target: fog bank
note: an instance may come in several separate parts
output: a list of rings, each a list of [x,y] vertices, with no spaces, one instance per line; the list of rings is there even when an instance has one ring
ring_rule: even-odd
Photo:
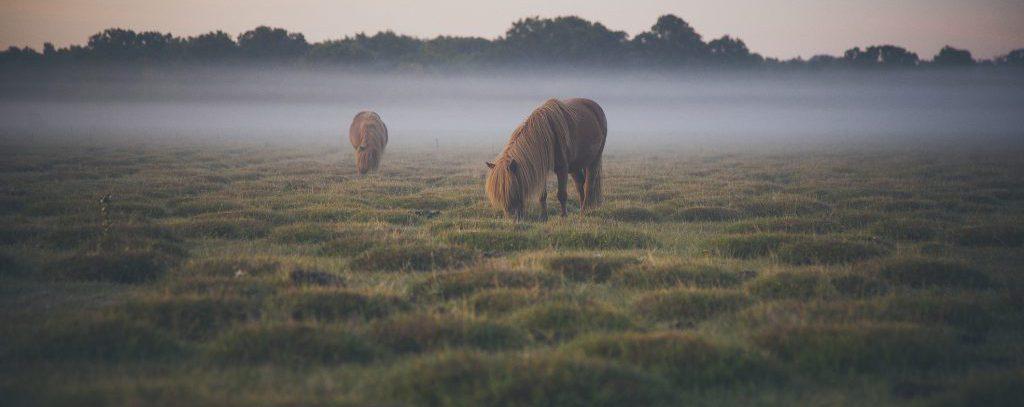
[[[132,140],[244,140],[292,143],[339,143],[354,113],[367,108],[379,112],[390,128],[392,143],[422,146],[436,143],[499,148],[511,131],[532,109],[549,97],[588,97],[603,105],[609,120],[609,150],[631,146],[706,146],[755,143],[940,142],[986,143],[1024,139],[1024,74],[1010,72],[844,73],[753,73],[678,75],[629,73],[552,74],[478,73],[461,75],[389,74],[287,70],[197,70],[50,76],[5,74],[0,82],[0,136],[7,140],[117,138]]]

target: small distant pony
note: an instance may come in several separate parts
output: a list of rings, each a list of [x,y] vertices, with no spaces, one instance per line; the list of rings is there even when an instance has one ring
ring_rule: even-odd
[[[546,219],[546,180],[549,172],[556,173],[558,188],[557,192],[562,217],[566,216],[567,184],[568,175],[572,175],[580,200],[581,214],[586,210],[600,205],[602,199],[601,188],[601,160],[607,133],[607,122],[602,108],[593,100],[577,98],[561,101],[551,98],[531,113],[513,132],[507,145],[494,161],[485,163],[490,169],[486,182],[486,193],[493,206],[504,211],[505,215],[519,219],[526,215],[526,203],[539,197],[542,217]]]
[[[363,174],[378,169],[388,140],[388,132],[385,125],[377,113],[370,111],[362,111],[355,116],[349,130],[349,141],[355,150],[356,160],[356,167],[359,174]]]

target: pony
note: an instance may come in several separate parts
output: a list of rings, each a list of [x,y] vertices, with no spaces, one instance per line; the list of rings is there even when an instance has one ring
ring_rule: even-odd
[[[349,130],[349,140],[355,151],[357,172],[361,175],[378,169],[388,140],[388,133],[387,128],[377,113],[370,111],[361,111],[354,117]]]
[[[508,143],[495,160],[485,163],[489,169],[485,186],[487,197],[494,207],[503,211],[506,216],[521,219],[526,215],[526,206],[528,202],[539,198],[543,220],[547,218],[547,192],[546,183],[549,172],[554,172],[557,178],[557,195],[561,210],[561,216],[566,216],[567,180],[571,174],[579,196],[581,216],[586,210],[599,206],[602,200],[601,183],[601,160],[607,133],[607,123],[603,109],[595,102],[589,99],[575,98],[565,100],[549,99],[531,113],[513,132]]]

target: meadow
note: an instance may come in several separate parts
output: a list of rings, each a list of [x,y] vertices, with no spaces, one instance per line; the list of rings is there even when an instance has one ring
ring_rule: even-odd
[[[483,196],[484,163],[497,152],[483,149],[389,146],[380,174],[356,176],[351,150],[337,146],[218,142],[86,142],[69,144],[7,143],[0,151],[0,396],[4,405],[788,405],[1010,405],[1024,398],[1024,154],[1019,148],[973,149],[851,146],[764,150],[736,148],[611,150],[605,155],[605,205],[591,213],[559,218],[553,193],[549,198],[549,220],[540,222],[536,207],[524,222],[502,219]]]

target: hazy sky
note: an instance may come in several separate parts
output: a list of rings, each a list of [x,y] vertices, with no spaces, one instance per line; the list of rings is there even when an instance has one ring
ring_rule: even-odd
[[[742,37],[751,49],[767,56],[786,58],[824,53],[837,54],[850,47],[886,43],[902,45],[929,59],[945,44],[969,49],[978,57],[988,58],[1024,46],[1024,0],[729,0],[707,1],[601,0],[560,1],[556,0],[485,1],[463,0],[362,0],[340,1],[312,0],[175,0],[0,0],[0,44],[39,47],[47,40],[59,46],[84,43],[88,36],[105,28],[114,27],[170,32],[176,35],[193,35],[220,28],[234,35],[261,24],[277,26],[304,33],[309,41],[336,38],[363,31],[374,32],[384,29],[417,36],[452,35],[473,35],[493,38],[503,34],[513,20],[535,14],[546,17],[573,15],[602,22],[613,29],[624,30],[632,35],[649,28],[660,14],[673,13],[685,19],[708,39],[727,34]]]

